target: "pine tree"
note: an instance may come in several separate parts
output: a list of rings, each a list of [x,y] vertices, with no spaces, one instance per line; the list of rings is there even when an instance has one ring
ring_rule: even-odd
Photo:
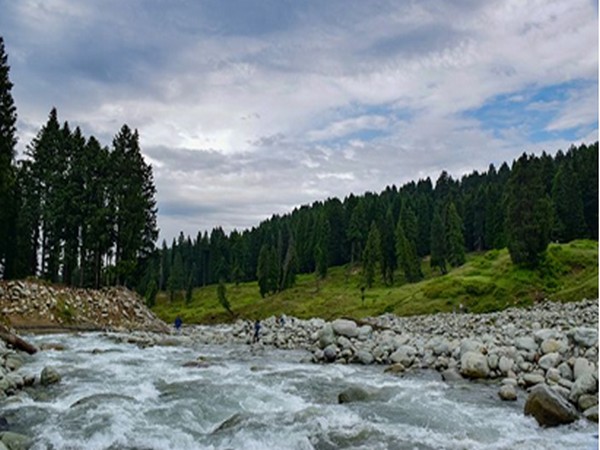
[[[367,232],[367,226],[363,202],[359,200],[356,206],[352,211],[347,231],[347,238],[351,245],[350,254],[351,257],[350,262],[353,264],[360,260]]]
[[[275,261],[275,251],[269,244],[263,244],[258,255],[258,265],[256,271],[256,277],[258,280],[258,288],[260,292],[260,296],[264,298],[268,294],[275,291],[277,284],[277,264]]]
[[[460,217],[453,202],[451,202],[448,207],[446,218],[446,232],[447,254],[447,260],[453,267],[457,267],[465,263],[465,248],[463,232],[463,225]]]
[[[316,241],[314,253],[315,264],[317,276],[318,279],[324,279],[327,275],[329,264],[329,255],[330,229],[329,222],[324,214],[325,213],[320,213],[317,223],[317,227],[315,239]]]
[[[431,226],[431,252],[430,263],[431,267],[438,267],[441,273],[443,274],[447,273],[447,262],[446,258],[447,250],[446,232],[443,220],[437,207],[433,215]]]
[[[170,296],[170,300],[173,301],[175,296],[175,293],[183,289],[184,285],[184,272],[183,261],[181,253],[175,249],[174,250],[175,255],[174,255],[172,267],[170,275],[167,283],[168,289]]]
[[[416,224],[417,219],[412,209],[409,205],[404,205],[401,210],[400,217],[397,224],[395,234],[395,246],[398,265],[403,271],[407,282],[416,282],[423,278],[420,260],[417,253],[416,244],[417,235]]]
[[[15,173],[13,165],[17,140],[16,133],[16,125],[17,115],[11,91],[13,86],[9,78],[9,71],[8,58],[5,52],[4,41],[0,35],[0,237],[0,276],[10,277],[15,270],[14,266],[18,256],[15,249],[11,250],[10,244],[15,242],[16,232],[16,224],[15,219],[17,213],[15,199]],[[9,236],[13,236],[13,240],[9,240]]]
[[[219,302],[226,311],[231,315],[233,315],[230,304],[227,298],[227,293],[225,284],[223,280],[221,279],[217,287],[217,297]]]
[[[397,260],[395,248],[395,230],[393,217],[391,208],[388,208],[380,227],[381,247],[381,252],[382,256],[381,267],[382,275],[384,283],[389,286],[393,285],[394,280],[393,275],[397,267]]]
[[[583,204],[579,181],[573,169],[571,160],[569,159],[563,162],[558,169],[554,178],[552,189],[552,199],[554,210],[554,221],[552,233],[553,238],[561,242],[568,242],[579,237],[583,237],[586,227],[583,210]]]
[[[524,154],[514,163],[507,187],[507,202],[506,225],[509,253],[514,264],[536,266],[543,257],[550,239],[551,217],[552,212],[550,202],[547,196],[540,168],[537,159]]]
[[[137,131],[132,131],[127,125],[123,125],[120,131],[113,140],[113,151],[111,155],[112,168],[114,176],[113,189],[112,193],[115,206],[115,258],[117,273],[117,283],[132,284],[132,278],[137,263],[151,253],[154,249],[154,243],[158,235],[156,220],[157,213],[155,196],[156,190],[153,183],[152,167],[144,162],[139,145],[139,136]]]
[[[381,263],[382,258],[381,249],[381,240],[378,228],[374,222],[372,222],[365,247],[362,257],[363,267],[363,274],[366,287],[371,288],[375,280],[375,275]]]

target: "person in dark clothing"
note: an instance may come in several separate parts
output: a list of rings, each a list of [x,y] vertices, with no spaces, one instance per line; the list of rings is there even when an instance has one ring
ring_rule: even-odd
[[[255,322],[254,326],[254,330],[253,343],[259,342],[260,337],[260,333],[261,325],[259,320],[257,319]]]
[[[181,328],[182,324],[182,320],[178,315],[175,320],[174,326],[175,324],[175,329],[179,332]]]

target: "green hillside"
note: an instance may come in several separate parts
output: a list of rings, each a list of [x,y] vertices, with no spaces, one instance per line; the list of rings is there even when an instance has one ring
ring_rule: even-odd
[[[468,254],[466,264],[442,276],[431,271],[428,261],[423,261],[424,281],[408,285],[398,274],[394,286],[385,286],[380,282],[364,293],[364,303],[361,297],[362,276],[359,269],[346,266],[330,268],[326,279],[317,283],[314,273],[297,276],[295,287],[262,299],[256,282],[227,285],[227,297],[236,316],[251,319],[266,317],[283,313],[301,318],[321,317],[329,320],[341,316],[358,318],[391,312],[400,315],[456,311],[461,303],[472,312],[489,312],[513,306],[525,306],[544,298],[565,302],[598,297],[598,242],[588,240],[578,240],[567,244],[553,244],[549,246],[545,263],[535,271],[514,266],[506,249]],[[172,322],[178,314],[187,323],[215,323],[233,320],[219,303],[217,297],[217,286],[194,289],[192,301],[186,305],[183,292],[170,302],[166,293],[159,293],[154,312],[165,321]]]

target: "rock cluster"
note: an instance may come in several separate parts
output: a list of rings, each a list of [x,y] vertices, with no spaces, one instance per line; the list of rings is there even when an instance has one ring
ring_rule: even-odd
[[[122,287],[105,288],[101,290],[77,289],[47,285],[41,282],[27,281],[0,281],[0,312],[14,328],[36,329],[69,328],[95,330],[141,330],[166,331],[167,327],[145,305],[143,300],[137,294]]]

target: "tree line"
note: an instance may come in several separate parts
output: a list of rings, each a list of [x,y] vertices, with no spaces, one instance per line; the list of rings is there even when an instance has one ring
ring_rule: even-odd
[[[550,241],[565,242],[578,238],[598,239],[598,143],[561,150],[553,156],[545,152],[538,156],[524,154],[509,165],[505,162],[498,168],[491,164],[485,172],[475,171],[456,180],[444,170],[434,183],[428,178],[410,182],[400,187],[389,186],[379,193],[367,192],[359,197],[352,194],[343,199],[332,198],[299,207],[282,216],[276,215],[248,230],[225,233],[220,226],[192,237],[181,234],[169,244],[164,241],[150,271],[155,273],[150,291],[186,292],[189,300],[193,288],[221,282],[258,281],[260,294],[264,296],[291,287],[297,273],[315,273],[318,279],[325,277],[329,267],[343,265],[361,268],[366,289],[377,281],[390,285],[400,282],[414,282],[422,279],[421,264],[424,258],[442,274],[465,262],[465,253],[508,247],[513,263],[531,266],[539,264]]]
[[[17,115],[11,93],[12,86],[3,40],[0,36],[0,237],[0,270],[3,279],[36,276],[51,282],[75,286],[98,288],[107,285],[120,284],[132,287],[139,287],[146,271],[148,261],[153,257],[157,235],[155,190],[151,166],[144,161],[140,149],[138,132],[124,125],[115,136],[111,147],[104,146],[93,136],[86,138],[78,127],[72,130],[68,122],[60,123],[56,109],[52,109],[46,122],[28,146],[23,159],[15,161]]]

